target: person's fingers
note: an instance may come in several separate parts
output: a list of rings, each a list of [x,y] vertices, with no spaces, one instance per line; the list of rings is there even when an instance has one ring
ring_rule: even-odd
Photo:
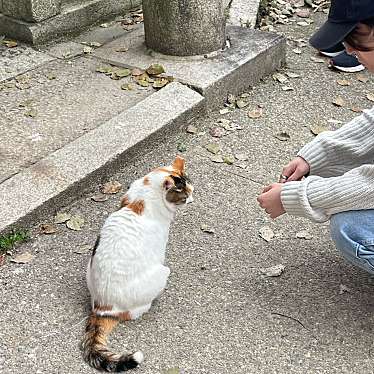
[[[269,185],[265,187],[264,187],[262,191],[263,194],[269,191],[273,188],[273,185]]]

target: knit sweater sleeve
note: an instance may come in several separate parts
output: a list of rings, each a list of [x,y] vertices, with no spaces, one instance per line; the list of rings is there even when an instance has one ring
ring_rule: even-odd
[[[374,159],[374,108],[363,111],[363,114],[357,117],[336,131],[331,131],[323,132],[299,151],[298,155],[307,161],[310,166],[310,175],[316,175],[328,177],[341,175],[350,170],[361,165],[372,163]]]
[[[293,215],[305,217],[317,222],[323,222],[328,220],[331,215],[344,211],[355,210],[374,209],[374,165],[364,165],[354,169],[341,176],[335,177],[325,178],[317,176],[311,176],[302,181],[290,182],[285,183],[282,187],[281,197],[282,203],[286,212]]]
[[[302,181],[288,182],[282,185],[281,200],[287,213],[308,218],[317,222],[327,221],[331,215],[341,212],[351,210],[374,209],[374,108],[363,112],[362,116],[357,117],[335,132],[326,132],[316,137],[313,141],[302,148],[298,155],[304,158],[310,165],[310,176]]]

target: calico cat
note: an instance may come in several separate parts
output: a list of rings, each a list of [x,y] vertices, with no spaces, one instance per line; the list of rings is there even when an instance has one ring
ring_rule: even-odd
[[[121,202],[121,208],[106,219],[95,245],[87,270],[87,284],[91,295],[92,311],[87,322],[82,348],[85,361],[97,369],[109,372],[121,372],[137,367],[143,360],[143,355],[140,351],[130,354],[115,354],[108,349],[106,340],[108,335],[119,321],[126,321],[138,318],[150,309],[152,301],[160,295],[166,285],[170,270],[164,263],[170,224],[174,218],[177,206],[191,202],[193,189],[185,174],[185,161],[178,155],[171,166],[158,168],[144,177],[133,182]]]

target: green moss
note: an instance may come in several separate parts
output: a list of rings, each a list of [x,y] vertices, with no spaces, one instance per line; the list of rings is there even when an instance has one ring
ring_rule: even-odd
[[[27,231],[19,230],[21,231],[14,231],[9,234],[0,236],[0,254],[4,253],[8,250],[14,247],[15,244],[25,242],[29,237],[29,235]]]

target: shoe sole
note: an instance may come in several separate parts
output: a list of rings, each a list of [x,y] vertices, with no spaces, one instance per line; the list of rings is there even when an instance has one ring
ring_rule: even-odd
[[[366,68],[362,65],[360,65],[352,67],[347,67],[337,66],[333,64],[330,65],[333,67],[333,68],[343,72],[348,72],[350,73],[359,72],[365,69]]]
[[[344,53],[345,50],[341,50],[343,51],[335,52],[329,52],[319,51],[320,54],[327,57],[335,57],[343,53]]]

